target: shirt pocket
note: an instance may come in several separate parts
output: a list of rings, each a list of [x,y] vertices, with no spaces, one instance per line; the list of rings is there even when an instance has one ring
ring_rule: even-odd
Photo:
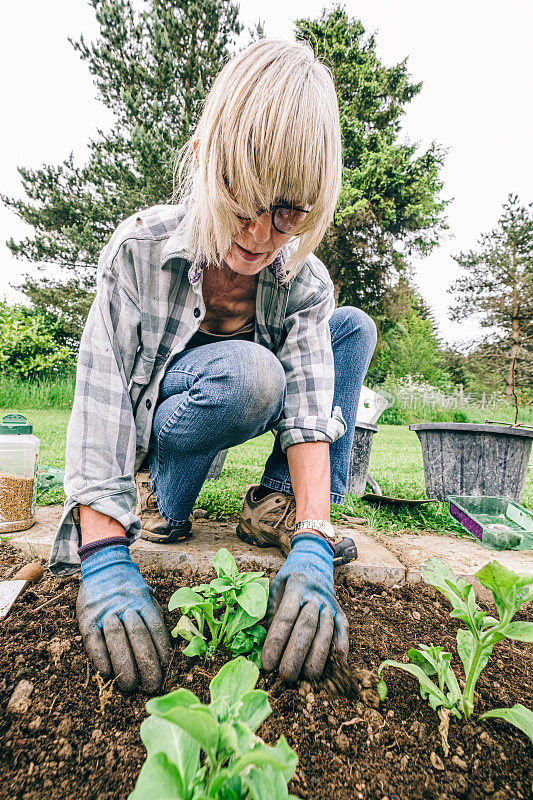
[[[155,358],[148,357],[141,351],[138,355],[132,372],[128,389],[134,410],[138,404],[140,398],[146,387],[151,381],[154,370],[154,366]]]

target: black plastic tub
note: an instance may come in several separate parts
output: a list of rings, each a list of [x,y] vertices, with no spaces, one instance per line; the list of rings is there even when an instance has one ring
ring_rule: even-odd
[[[418,434],[422,449],[427,496],[445,502],[450,495],[485,496],[502,496],[520,502],[524,488],[533,439],[533,429],[498,425],[462,423],[421,423],[408,426]]]

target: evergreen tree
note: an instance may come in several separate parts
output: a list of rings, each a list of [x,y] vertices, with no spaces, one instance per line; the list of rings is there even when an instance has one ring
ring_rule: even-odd
[[[89,144],[89,157],[85,166],[77,166],[72,154],[59,166],[46,165],[37,170],[19,169],[27,200],[18,200],[2,196],[3,201],[36,230],[34,235],[19,242],[9,241],[8,246],[15,256],[33,261],[61,265],[66,280],[37,279],[27,274],[21,288],[36,307],[63,318],[68,335],[79,338],[94,292],[97,260],[101,249],[118,223],[138,209],[169,201],[173,191],[173,164],[177,150],[186,141],[198,118],[202,99],[231,51],[241,28],[238,18],[238,6],[227,0],[146,0],[141,4],[132,0],[90,0],[99,26],[99,36],[93,44],[87,43],[83,36],[72,44],[93,75],[100,99],[115,115],[115,124],[109,134],[99,131],[96,139]]]
[[[524,388],[531,388],[533,384],[533,203],[522,205],[516,195],[509,194],[497,226],[489,233],[481,235],[477,249],[461,253],[453,258],[465,272],[448,290],[455,295],[455,303],[451,310],[452,319],[460,320],[472,313],[479,312],[481,316],[481,326],[494,329],[478,349],[478,354],[492,370],[503,370],[505,375],[505,393],[508,398],[512,396],[518,382]]]
[[[362,307],[375,317],[382,313],[384,297],[390,286],[397,282],[398,274],[408,274],[408,258],[411,253],[428,254],[437,242],[439,234],[445,226],[443,214],[446,203],[437,198],[442,185],[439,175],[445,153],[434,143],[425,153],[417,154],[417,147],[399,142],[400,128],[406,105],[421,91],[422,83],[411,83],[405,60],[389,69],[377,57],[375,37],[367,36],[361,21],[350,19],[339,5],[317,20],[304,19],[296,21],[297,37],[309,41],[316,54],[332,69],[338,94],[343,142],[343,186],[335,219],[318,253],[329,267],[341,305],[351,303]]]

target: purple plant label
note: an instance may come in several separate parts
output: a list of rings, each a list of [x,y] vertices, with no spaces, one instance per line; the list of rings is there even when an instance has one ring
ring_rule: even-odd
[[[483,530],[479,524],[469,517],[466,513],[461,510],[450,501],[450,514],[464,527],[477,538],[482,541]]]

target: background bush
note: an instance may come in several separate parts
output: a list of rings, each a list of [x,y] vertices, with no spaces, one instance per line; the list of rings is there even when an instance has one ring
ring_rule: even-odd
[[[76,356],[75,349],[68,341],[61,318],[56,318],[42,311],[24,306],[20,304],[8,305],[6,301],[0,301],[0,373],[2,377],[7,377],[28,379],[57,377],[65,374],[74,369]]]

